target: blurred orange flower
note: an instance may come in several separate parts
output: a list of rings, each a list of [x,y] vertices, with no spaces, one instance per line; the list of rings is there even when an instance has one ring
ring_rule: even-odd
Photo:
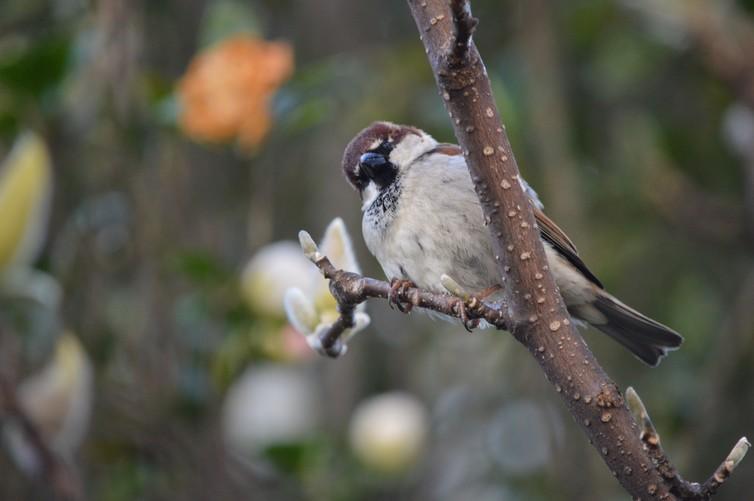
[[[243,148],[252,149],[259,145],[269,130],[271,122],[268,106],[271,96],[293,72],[293,52],[291,46],[284,42],[267,42],[246,34],[229,38],[197,55],[192,61],[178,85],[178,92],[182,107],[180,118],[180,126],[189,137],[198,141],[219,142],[237,139]]]

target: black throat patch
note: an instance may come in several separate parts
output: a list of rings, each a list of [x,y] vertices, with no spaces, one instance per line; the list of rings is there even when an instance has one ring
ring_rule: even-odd
[[[400,177],[396,177],[394,181],[382,188],[373,202],[365,209],[364,220],[366,222],[376,229],[383,231],[388,227],[393,220],[398,209],[401,186]]]

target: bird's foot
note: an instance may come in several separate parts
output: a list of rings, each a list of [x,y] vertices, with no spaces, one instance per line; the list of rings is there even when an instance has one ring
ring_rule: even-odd
[[[407,289],[416,287],[416,284],[410,280],[400,279],[395,278],[391,280],[390,286],[390,290],[388,294],[388,305],[392,308],[394,304],[402,313],[408,313],[412,311],[414,304],[410,302],[401,302],[399,299],[401,295],[404,295]]]
[[[462,322],[463,327],[471,334],[472,330],[478,327],[480,323],[480,319],[470,319],[468,315],[469,308],[464,300],[460,298],[456,298],[455,307]]]

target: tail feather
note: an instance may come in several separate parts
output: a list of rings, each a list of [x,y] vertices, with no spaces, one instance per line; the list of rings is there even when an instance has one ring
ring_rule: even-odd
[[[655,321],[624,304],[604,291],[600,291],[595,301],[591,306],[601,314],[599,321],[595,321],[594,315],[585,315],[587,321],[628,349],[641,360],[651,366],[656,366],[667,353],[678,348],[683,343],[683,337],[668,327]]]

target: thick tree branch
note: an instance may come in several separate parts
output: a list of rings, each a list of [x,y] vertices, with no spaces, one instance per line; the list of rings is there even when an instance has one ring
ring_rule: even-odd
[[[450,4],[453,17],[454,34],[453,57],[460,62],[466,57],[469,49],[474,29],[478,23],[478,19],[474,18],[471,14],[470,6],[468,2],[464,0],[451,0]],[[443,19],[435,18],[436,22]]]
[[[617,386],[601,368],[573,325],[550,272],[534,218],[527,199],[518,182],[519,170],[495,104],[484,64],[471,39],[466,43],[467,48],[459,53],[459,42],[465,42],[467,28],[462,20],[471,18],[468,2],[440,0],[407,0],[427,52],[440,92],[453,123],[455,133],[463,149],[478,196],[493,237],[500,276],[507,293],[510,318],[508,324],[515,337],[535,356],[541,367],[612,472],[633,498],[683,499],[682,493],[673,492],[673,486],[653,464],[652,457],[644,447],[635,423]],[[531,301],[535,293],[544,294],[545,303]]]

